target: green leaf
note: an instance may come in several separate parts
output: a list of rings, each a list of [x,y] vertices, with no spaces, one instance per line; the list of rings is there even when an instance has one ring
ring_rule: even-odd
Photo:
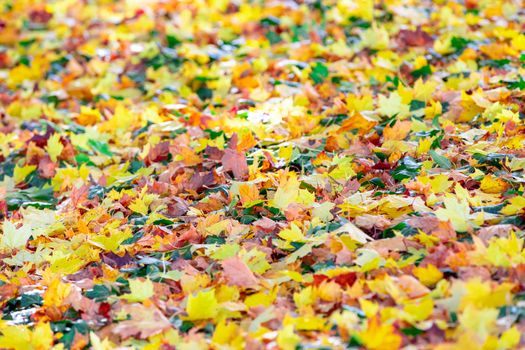
[[[399,181],[408,178],[413,178],[419,174],[419,170],[422,164],[417,163],[415,159],[407,156],[399,161],[398,167],[391,172],[392,177],[397,181]]]
[[[418,78],[423,77],[423,78],[432,74],[432,71],[430,65],[426,65],[424,66],[411,72],[411,74],[414,78]]]
[[[451,40],[451,46],[457,50],[455,51],[463,51],[468,45],[468,44],[472,42],[471,40],[460,37],[453,37]]]
[[[410,103],[410,111],[413,111],[421,109],[426,107],[426,102],[424,101],[416,100],[412,100]]]
[[[278,43],[282,41],[282,40],[281,36],[277,33],[273,31],[270,31],[265,34],[266,37],[269,41],[271,45],[277,44]]]
[[[518,81],[514,81],[510,82],[507,83],[508,88],[512,90],[517,89],[521,90],[525,90],[525,80],[520,76]]]
[[[91,148],[97,152],[110,157],[114,154],[110,151],[109,146],[106,142],[91,139],[87,142],[91,147]]]
[[[319,62],[318,62],[312,67],[312,71],[310,74],[310,78],[317,84],[322,83],[327,76],[328,78],[329,72],[329,71],[327,67],[323,64]]]
[[[449,159],[443,156],[438,154],[435,150],[430,150],[429,153],[435,163],[440,167],[446,169],[450,169],[452,168],[452,164]]]
[[[36,305],[40,306],[43,302],[43,298],[38,294],[34,293],[27,293],[22,295],[20,299],[20,303],[21,307],[25,309],[26,308],[30,306]]]
[[[94,284],[93,289],[89,290],[85,293],[86,297],[93,299],[98,302],[106,300],[111,294],[110,290],[105,286],[103,285],[95,285]]]

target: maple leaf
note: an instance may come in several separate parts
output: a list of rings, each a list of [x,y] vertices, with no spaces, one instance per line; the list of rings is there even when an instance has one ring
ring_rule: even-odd
[[[302,232],[302,231],[296,224],[292,222],[290,228],[281,230],[279,233],[279,236],[288,242],[305,242],[306,238]]]
[[[128,338],[134,336],[144,339],[164,331],[172,326],[168,319],[164,316],[160,310],[153,306],[146,307],[142,304],[135,303],[131,304],[126,304],[122,305],[121,312],[129,315],[131,319],[118,322],[112,329],[112,332],[119,335],[123,338]]]
[[[401,336],[395,332],[395,328],[389,324],[380,324],[379,320],[375,317],[368,322],[366,330],[360,333],[360,338],[368,349],[377,350],[397,349],[401,347],[402,340]]]
[[[234,257],[223,260],[221,263],[223,270],[224,275],[228,281],[229,284],[237,286],[250,288],[258,285],[258,281],[252,272],[248,267],[242,260],[237,257]]]
[[[16,165],[13,172],[13,178],[16,184],[17,184],[25,180],[28,175],[36,169],[36,166],[32,165],[28,165],[23,167],[18,167],[20,166]]]
[[[430,264],[424,267],[418,267],[413,270],[414,275],[426,286],[430,286],[435,285],[438,281],[442,279],[443,273],[434,265]]]
[[[61,136],[57,133],[55,133],[48,139],[47,144],[45,148],[48,153],[49,156],[53,162],[57,162],[57,157],[61,154],[64,148],[63,144],[60,140]]]
[[[282,210],[286,209],[291,204],[295,202],[298,198],[304,191],[299,189],[300,183],[298,180],[297,175],[293,172],[286,174],[282,174],[281,181],[274,196],[270,201],[270,205],[271,205]]]
[[[2,347],[19,350],[32,349],[49,349],[53,348],[54,339],[53,338],[53,333],[51,329],[51,325],[49,323],[39,322],[32,331],[27,326],[21,325],[9,325],[0,329],[1,334],[0,337],[0,343]]]
[[[469,218],[470,208],[467,201],[463,200],[459,200],[450,194],[445,197],[444,202],[445,208],[441,208],[436,211],[436,216],[441,220],[446,221],[450,221],[456,231],[463,232],[467,231],[470,226],[469,222]]]
[[[226,149],[224,154],[221,160],[223,167],[225,171],[232,171],[234,175],[235,179],[244,179],[248,174],[248,167],[245,154],[238,151],[231,149]]]
[[[380,95],[378,104],[379,104],[378,112],[384,115],[389,117],[394,116],[401,118],[408,116],[409,112],[409,106],[403,102],[401,97],[397,91],[393,92],[387,97]]]
[[[12,222],[5,220],[3,223],[3,233],[0,242],[0,247],[5,250],[6,249],[10,250],[20,248],[25,246],[32,234],[32,231],[30,226],[26,224],[23,225],[18,228]]]
[[[94,245],[105,250],[114,252],[118,252],[122,243],[128,238],[132,237],[132,231],[128,228],[124,230],[110,230],[110,236],[102,235],[98,235],[94,237],[90,238],[89,242]]]
[[[129,302],[139,302],[144,301],[148,299],[154,295],[154,287],[152,282],[148,278],[143,281],[137,279],[129,280],[130,293],[119,297],[126,300]]]
[[[277,336],[277,343],[281,349],[286,350],[292,350],[296,349],[297,344],[299,343],[301,338],[296,334],[294,333],[294,329],[293,325],[287,325],[280,330]]]
[[[212,288],[211,290],[198,292],[196,295],[189,295],[187,302],[186,310],[188,314],[188,320],[197,320],[213,318],[217,316],[219,310],[218,306],[218,302],[215,296],[215,292]]]
[[[433,42],[432,37],[427,33],[420,28],[422,27],[416,27],[418,28],[414,31],[403,29],[399,31],[398,35],[398,39],[407,45],[416,47],[419,46],[431,46]]]
[[[90,332],[90,343],[94,350],[110,350],[114,348],[114,344],[111,344],[109,340],[106,338],[102,341],[94,332]]]

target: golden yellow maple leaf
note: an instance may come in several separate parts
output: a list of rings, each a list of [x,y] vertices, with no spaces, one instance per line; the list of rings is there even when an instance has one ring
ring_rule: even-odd
[[[196,294],[192,294],[188,296],[186,310],[188,314],[187,319],[190,320],[197,320],[208,319],[216,317],[219,311],[219,305],[215,295],[215,289],[211,289],[206,291],[201,291]]]

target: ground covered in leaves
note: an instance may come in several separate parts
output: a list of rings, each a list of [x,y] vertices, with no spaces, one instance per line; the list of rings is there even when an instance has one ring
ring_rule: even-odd
[[[346,0],[304,1],[0,0],[0,296],[0,348],[29,349],[220,349],[329,349],[366,348],[511,349],[523,346],[525,329],[524,168],[525,15],[520,1],[475,1]]]

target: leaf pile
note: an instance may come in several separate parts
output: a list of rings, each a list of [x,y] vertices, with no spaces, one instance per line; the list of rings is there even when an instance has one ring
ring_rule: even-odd
[[[0,347],[18,349],[265,349],[398,349],[402,347],[448,349],[511,349],[525,346],[525,252],[524,248],[525,88],[525,14],[519,1],[476,1],[340,0],[314,1],[0,0],[0,301],[2,308]]]

